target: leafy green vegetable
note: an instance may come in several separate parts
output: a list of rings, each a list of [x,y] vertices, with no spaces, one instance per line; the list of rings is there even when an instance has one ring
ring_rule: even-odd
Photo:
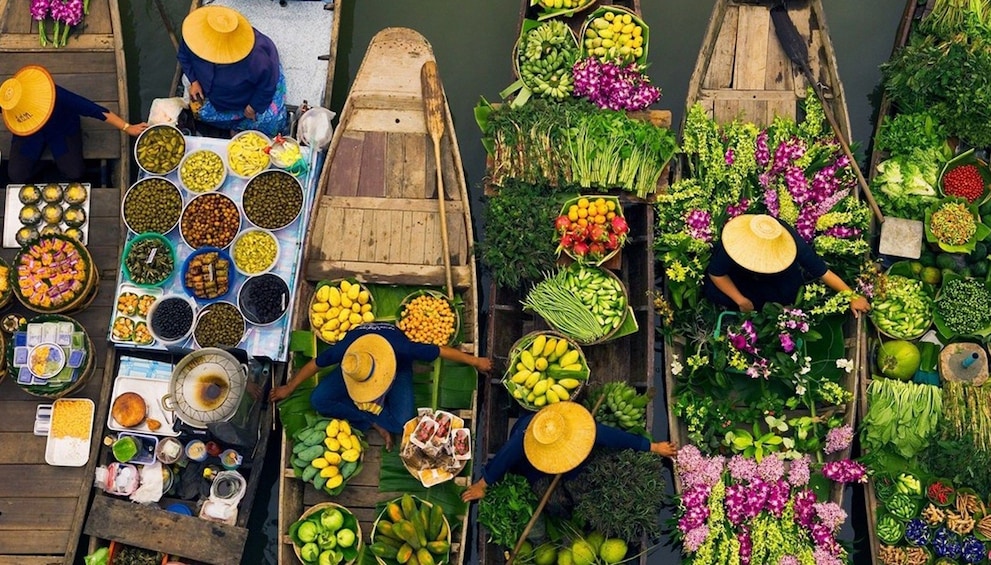
[[[975,448],[973,436],[968,433],[958,434],[945,420],[940,427],[939,440],[933,442],[919,457],[920,462],[929,472],[931,476],[945,478],[954,485],[971,487],[983,498],[991,493],[991,474],[986,471],[991,467],[991,452]]]
[[[555,190],[547,185],[537,185],[519,181],[507,181],[496,196],[487,197],[488,202],[483,211],[483,218],[486,226],[485,235],[478,243],[482,262],[490,271],[495,283],[508,288],[517,288],[525,281],[538,279],[543,271],[549,270],[555,264],[556,236],[553,223],[559,211],[559,205],[554,198],[548,198]]]
[[[936,188],[939,171],[943,161],[941,154],[936,150],[913,149],[908,153],[900,154],[878,164],[876,177],[872,180],[872,188],[880,206],[887,215],[922,221],[925,215],[925,209],[940,199]]]
[[[862,422],[862,440],[865,450],[872,452],[890,450],[902,457],[910,459],[928,446],[938,424],[943,404],[941,388],[935,386],[918,384],[874,376],[868,388],[868,410]]]
[[[524,477],[513,474],[506,474],[503,479],[487,488],[485,497],[480,500],[478,510],[478,521],[489,532],[489,541],[504,547],[512,547],[518,540],[536,507],[537,497],[528,481]]]
[[[937,149],[944,153],[945,158],[950,149],[946,141],[947,135],[944,127],[927,110],[919,113],[907,114],[898,114],[894,118],[886,117],[883,122],[876,140],[877,149],[887,151],[893,156],[908,155],[918,150]]]

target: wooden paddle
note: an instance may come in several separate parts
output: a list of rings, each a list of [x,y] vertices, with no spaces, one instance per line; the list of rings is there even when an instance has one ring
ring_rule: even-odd
[[[559,473],[554,476],[552,480],[534,512],[520,536],[508,558],[506,565],[512,565],[515,559],[535,524],[548,502],[550,497],[557,487],[563,475]],[[593,418],[605,398],[605,393],[603,393],[596,402],[591,411]]]
[[[830,106],[825,97],[823,86],[813,75],[810,68],[809,58],[806,41],[802,36],[789,16],[784,0],[780,0],[770,11],[771,18],[775,28],[775,32],[784,51],[792,62],[798,66],[813,89],[822,106],[826,118],[834,132],[844,153],[848,158],[867,201],[879,223],[884,223],[884,217],[857,162]]]
[[[448,299],[453,299],[453,285],[448,233],[446,217],[445,194],[441,164],[440,149],[440,142],[445,130],[445,99],[443,89],[440,82],[435,61],[430,60],[424,63],[421,69],[421,85],[423,97],[427,128],[433,143],[435,162],[437,190],[446,280],[446,291]]]

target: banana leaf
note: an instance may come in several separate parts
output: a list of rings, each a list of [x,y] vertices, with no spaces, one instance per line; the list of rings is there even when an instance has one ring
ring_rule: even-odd
[[[460,497],[464,488],[455,484],[454,481],[448,481],[429,488],[423,486],[417,478],[413,477],[403,464],[398,454],[399,450],[395,448],[390,452],[383,451],[380,473],[379,492],[407,493],[432,503],[440,504],[444,510],[453,532],[468,509],[468,505],[462,501]],[[378,503],[377,509],[380,513],[388,501]],[[471,465],[466,465],[467,470]]]
[[[440,384],[436,406],[432,402],[433,394],[432,390],[433,380],[432,364],[418,364],[414,369],[414,398],[416,406],[424,407],[439,408],[447,410],[470,409],[473,394],[477,388],[478,379],[476,370],[472,367],[457,363],[441,360]]]

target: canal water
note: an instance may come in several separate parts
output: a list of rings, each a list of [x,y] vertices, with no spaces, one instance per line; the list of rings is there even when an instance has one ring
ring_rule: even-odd
[[[336,77],[331,109],[339,112],[371,36],[384,27],[403,26],[418,30],[432,43],[451,108],[473,204],[479,204],[485,160],[472,110],[481,95],[494,102],[499,92],[512,81],[510,60],[521,0],[350,0],[342,14]],[[853,140],[862,154],[869,142],[880,74],[877,66],[888,58],[905,0],[823,0],[851,117]],[[176,61],[168,29],[178,30],[190,4],[184,0],[120,0],[125,37],[132,123],[146,118],[153,98],[167,96]],[[649,76],[664,94],[658,106],[672,110],[675,124],[680,124],[688,82],[713,4],[712,0],[641,0],[644,19],[651,28]],[[252,518],[252,530],[243,564],[275,564],[277,531],[278,453],[272,449]],[[867,533],[859,510],[842,537],[851,542],[861,542]],[[662,546],[651,555],[651,565],[678,563],[677,554]],[[661,405],[654,419],[662,427],[667,420]],[[862,502],[847,500],[847,509],[862,508]],[[664,427],[654,430],[655,437],[667,437]],[[168,25],[164,25],[157,4],[164,10]],[[484,225],[476,225],[476,233],[484,237]],[[857,562],[869,563],[867,556],[858,556]],[[290,0],[285,9],[292,10],[296,0]],[[484,312],[488,301],[483,295],[481,306]],[[659,373],[655,378],[659,388],[663,379]]]

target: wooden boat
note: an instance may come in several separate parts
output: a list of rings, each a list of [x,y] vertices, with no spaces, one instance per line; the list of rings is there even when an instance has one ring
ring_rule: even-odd
[[[893,54],[908,43],[914,25],[932,10],[936,0],[921,2],[914,0],[908,0],[897,30],[892,52]],[[874,480],[868,480],[864,486],[864,491],[868,531],[869,553],[872,562],[879,562],[880,543],[876,531],[878,507]],[[870,384],[872,371],[865,346],[865,354],[861,366],[859,401],[858,411],[862,419],[867,413],[867,389]],[[885,93],[880,101],[872,140],[876,140],[884,119],[895,114],[891,99]],[[877,166],[887,157],[887,153],[874,146],[870,154],[869,179],[873,179],[877,173]]]
[[[298,292],[294,320],[296,329],[309,330],[308,307],[317,282],[329,279],[352,278],[370,285],[446,286],[433,144],[427,128],[420,74],[423,63],[434,60],[432,48],[421,34],[406,28],[386,28],[373,37],[351,87],[331,143],[305,243],[303,265],[305,276]],[[477,280],[472,252],[473,236],[467,188],[451,114],[445,103],[440,157],[454,293],[462,298],[464,304],[462,320],[464,339],[461,349],[472,354],[477,351]],[[362,471],[350,479],[342,493],[333,498],[296,478],[289,462],[292,444],[283,437],[279,530],[284,534],[308,507],[331,500],[348,508],[358,518],[366,543],[383,502],[403,494],[379,490],[383,443],[378,434],[369,434],[370,447],[365,450]],[[459,564],[465,561],[468,513],[451,523],[452,543],[450,563]],[[279,563],[299,563],[287,537],[279,547]],[[474,406],[457,414],[474,433],[475,419]],[[460,484],[467,484],[466,478],[457,478]]]
[[[782,48],[770,16],[771,4],[729,0],[716,1],[689,86],[685,109],[699,102],[718,123],[728,123],[738,118],[761,126],[770,124],[776,116],[798,119],[809,86],[801,70],[793,64]],[[788,4],[788,15],[807,42],[812,75],[827,88],[827,99],[841,130],[838,134],[850,139],[849,117],[821,2],[816,0]],[[672,373],[672,360],[685,358],[685,341],[677,338],[664,346],[666,392],[671,439],[684,446],[688,438],[686,425],[670,409],[676,402],[677,377]],[[863,358],[862,333],[864,327],[851,316],[843,328],[845,356],[860,364]],[[858,392],[858,371],[846,372],[840,383],[844,389],[853,393]],[[856,404],[852,402],[839,407],[845,424],[854,424]],[[842,489],[837,485],[831,494],[834,500],[841,501]],[[840,456],[849,457],[848,447]]]
[[[262,485],[262,469],[270,439],[274,416],[271,410],[260,410],[267,403],[263,401],[254,406],[250,422],[257,433],[257,441],[250,453],[245,454],[242,469],[250,469],[235,524],[223,523],[182,515],[97,492],[86,520],[85,533],[90,539],[90,551],[110,540],[202,563],[234,565],[241,562],[249,532],[248,526],[258,489],[269,488]],[[340,19],[335,12],[332,23],[318,38],[325,41],[330,54],[312,51],[318,40],[314,35],[299,36],[294,29],[269,24],[264,30],[282,51],[312,53],[314,60],[322,56],[328,61],[326,75],[313,75],[312,71],[296,70],[290,61],[283,62],[287,75],[295,72],[297,76],[286,79],[297,84],[312,86],[307,91],[320,93],[309,103],[329,105]],[[254,23],[271,16],[270,8],[280,9],[277,3],[260,0],[254,3],[237,2],[235,7]],[[110,384],[116,376],[121,354],[110,349],[104,379]],[[274,382],[281,381],[286,371],[286,363],[273,362],[269,367]],[[178,361],[177,357],[161,354],[127,351],[131,355],[172,362]],[[294,90],[287,92],[287,105],[297,106],[304,101],[293,98]],[[314,176],[318,177],[323,162],[321,153],[314,161]],[[95,429],[103,430],[108,411],[105,407],[101,412],[103,419]],[[87,491],[92,488],[92,472],[86,475]],[[190,11],[200,6],[201,0],[193,0]],[[108,321],[105,316],[100,332],[106,332]],[[126,236],[126,227],[121,225],[122,241]],[[263,387],[266,383],[262,376],[256,380]],[[112,301],[115,292],[111,287],[108,293]],[[120,215],[118,201],[114,215]]]
[[[80,467],[54,467],[45,463],[46,439],[32,434],[37,405],[50,402],[24,393],[12,379],[0,379],[0,515],[0,562],[28,564],[74,563],[89,500],[100,441],[94,441],[87,465]],[[97,102],[121,116],[128,117],[127,81],[120,13],[116,0],[92,0],[82,25],[73,30],[66,46],[58,49],[40,46],[37,22],[33,21],[29,12],[30,2],[0,0],[0,80],[6,79],[25,64],[45,65],[59,84]],[[95,346],[93,357],[96,365],[89,379],[71,396],[92,399],[96,406],[94,429],[101,430],[106,416],[111,381],[104,377],[104,366],[113,362],[105,340],[101,338],[108,326],[119,255],[119,215],[121,191],[129,185],[129,141],[126,135],[101,121],[83,118],[82,125],[86,171],[83,181],[91,184],[90,224],[102,228],[89,230],[88,248],[100,272],[102,282],[90,307],[72,316],[85,327]],[[6,154],[10,145],[10,134],[0,121],[0,153]],[[34,314],[15,304],[12,312],[30,319]],[[2,257],[9,262],[16,250],[3,249]]]
[[[590,386],[611,381],[625,381],[642,393],[653,390],[655,363],[655,317],[652,296],[655,286],[655,261],[653,253],[654,227],[654,212],[653,205],[630,194],[618,194],[630,229],[630,236],[619,255],[605,264],[626,286],[639,331],[604,343],[582,348],[590,369]],[[503,372],[510,361],[509,354],[515,342],[530,332],[550,329],[539,316],[523,311],[522,302],[529,288],[506,288],[492,282],[489,288],[489,304],[487,326],[487,354],[493,361],[495,370],[484,382],[482,416],[485,430],[478,460],[485,462],[506,442],[513,424],[523,412],[516,400],[512,398],[502,383]],[[618,6],[640,15],[640,0],[595,0],[589,8],[563,20],[578,33],[588,15],[601,6]],[[506,563],[505,549],[487,541],[489,537],[484,528],[479,525],[475,536],[480,563],[493,564]],[[671,127],[671,112],[655,110],[633,114],[660,127]],[[520,12],[520,30],[524,19],[536,19],[537,9],[524,0]],[[651,429],[655,408],[647,407],[647,430]],[[486,186],[486,193],[492,195],[498,192],[496,187]],[[645,564],[648,556],[645,552],[638,557],[639,563]],[[659,184],[667,186],[667,175],[665,171]]]

